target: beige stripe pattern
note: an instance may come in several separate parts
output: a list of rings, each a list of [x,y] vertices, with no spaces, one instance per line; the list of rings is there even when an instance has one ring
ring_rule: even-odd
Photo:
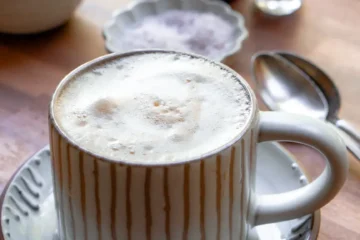
[[[151,210],[151,175],[152,169],[150,168],[146,168],[146,174],[144,187],[145,203],[145,209],[146,213],[145,217],[146,221],[146,238],[147,240],[151,240],[152,239],[151,234],[152,221]]]
[[[188,164],[187,163],[184,167],[184,194],[183,192],[184,198],[184,223],[183,236],[183,240],[187,240],[188,239],[189,225],[190,211],[189,207],[190,203],[190,199],[189,198],[190,192],[189,187],[190,189],[189,175],[189,171],[190,165]]]
[[[166,166],[164,169],[164,179],[163,181],[164,193],[165,207],[164,205],[165,216],[166,240],[170,240],[171,239],[170,234],[170,201],[169,192],[168,173],[168,169]]]
[[[194,239],[209,240],[233,240],[246,239],[250,227],[248,223],[249,207],[251,199],[252,174],[254,170],[255,149],[257,138],[254,129],[249,129],[241,140],[218,154],[201,160],[184,164],[159,167],[142,167],[113,163],[98,159],[74,147],[63,136],[58,133],[56,128],[50,126],[50,135],[56,204],[57,205],[61,239],[72,240],[78,239],[83,240],[93,239],[98,240],[130,240],[134,239],[159,240],[190,240]]]
[[[102,232],[101,225],[101,213],[100,202],[99,183],[99,169],[98,162],[95,158],[94,161],[94,172],[95,184],[94,188],[95,192],[95,196],[96,214],[96,219],[98,235],[98,239],[100,240],[102,239],[101,232]]]
[[[68,201],[70,214],[71,218],[70,220],[72,225],[74,224],[74,213],[71,200],[72,186],[72,170],[70,166],[71,162],[70,147],[68,144],[66,147],[67,156],[67,160],[68,178]],[[75,240],[75,227],[71,227],[71,235],[73,238]]]
[[[116,223],[116,210],[117,206],[116,201],[116,192],[117,186],[116,181],[116,165],[111,165],[110,168],[111,174],[110,172],[111,180],[111,203],[110,207],[111,221],[110,219],[111,225],[110,223],[111,231],[111,237],[113,240],[117,239],[116,228],[115,221]]]

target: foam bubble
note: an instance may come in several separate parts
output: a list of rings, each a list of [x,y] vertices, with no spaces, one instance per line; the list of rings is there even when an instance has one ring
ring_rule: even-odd
[[[97,154],[117,160],[139,162],[150,162],[176,161],[200,156],[227,143],[234,138],[243,127],[249,116],[250,108],[250,100],[245,89],[231,73],[217,65],[207,61],[179,54],[150,53],[136,56],[132,56],[101,65],[97,65],[95,69],[87,72],[68,82],[60,94],[55,105],[55,117],[60,126],[69,137],[83,147]]]
[[[89,110],[93,112],[93,115],[97,115],[98,117],[111,116],[115,111],[118,106],[118,104],[116,100],[111,98],[99,98],[101,99],[97,100],[91,105]]]

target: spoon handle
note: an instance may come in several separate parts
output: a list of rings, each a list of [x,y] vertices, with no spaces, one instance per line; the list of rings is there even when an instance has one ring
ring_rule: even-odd
[[[336,121],[336,126],[346,133],[356,141],[360,144],[360,134],[353,125],[352,125],[344,120],[340,119]]]
[[[338,128],[335,128],[343,140],[346,145],[347,149],[352,153],[355,158],[360,161],[360,143],[357,141],[344,130],[335,124],[334,125]]]

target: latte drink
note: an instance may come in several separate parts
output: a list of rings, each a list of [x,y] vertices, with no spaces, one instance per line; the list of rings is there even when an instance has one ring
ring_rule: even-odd
[[[192,54],[155,50],[112,54],[98,58],[79,67],[66,76],[57,87],[50,104],[49,120],[50,140],[55,202],[58,221],[59,240],[248,240],[253,226],[297,218],[313,212],[333,198],[346,179],[347,165],[345,147],[335,132],[321,121],[295,115],[272,112],[260,112],[253,92],[242,77],[226,66]],[[287,140],[303,143],[319,149],[328,159],[327,167],[319,178],[302,189],[280,194],[256,196],[255,191],[255,173],[257,145],[260,141]]]
[[[57,99],[54,108],[55,118],[61,128],[70,139],[81,147],[99,156],[117,161],[139,163],[165,163],[197,158],[224,145],[235,138],[244,126],[249,114],[250,99],[243,86],[232,73],[218,65],[202,59],[176,53],[147,53],[149,54],[133,55],[94,66],[90,71],[82,72],[64,86]]]

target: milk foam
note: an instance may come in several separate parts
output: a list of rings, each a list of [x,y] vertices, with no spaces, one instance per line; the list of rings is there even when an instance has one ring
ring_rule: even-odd
[[[60,127],[69,138],[84,148],[96,154],[116,160],[135,162],[172,162],[200,156],[221,146],[232,140],[240,132],[249,116],[251,103],[247,92],[233,74],[217,65],[202,59],[193,58],[187,55],[158,53],[149,53],[116,60],[97,66],[91,71],[84,73],[67,83],[60,93],[54,105],[55,118]]]

